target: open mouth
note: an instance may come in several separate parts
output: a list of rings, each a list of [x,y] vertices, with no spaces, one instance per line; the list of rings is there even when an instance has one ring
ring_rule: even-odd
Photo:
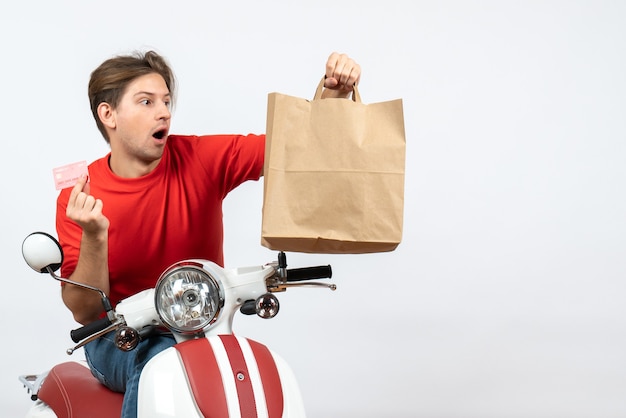
[[[155,132],[153,135],[154,138],[158,140],[162,140],[166,137],[167,133],[167,129],[164,128]]]

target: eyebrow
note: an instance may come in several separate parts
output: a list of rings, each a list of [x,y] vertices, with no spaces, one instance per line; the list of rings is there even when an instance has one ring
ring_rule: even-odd
[[[136,92],[133,96],[147,95],[152,96],[157,96],[160,94],[147,91],[138,91],[140,92]],[[171,93],[169,92],[165,94],[164,97],[171,97]]]

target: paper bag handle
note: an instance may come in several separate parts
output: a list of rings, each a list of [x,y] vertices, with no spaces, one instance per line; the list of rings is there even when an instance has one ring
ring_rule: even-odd
[[[322,78],[317,88],[314,96],[314,100],[318,100],[321,99],[324,83],[326,77],[322,77]],[[353,85],[352,100],[357,103],[361,103],[361,99],[356,83]]]

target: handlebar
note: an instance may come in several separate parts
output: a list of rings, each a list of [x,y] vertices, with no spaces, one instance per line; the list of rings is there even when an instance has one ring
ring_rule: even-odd
[[[320,265],[320,266],[286,269],[282,270],[284,275],[282,279],[285,286],[289,286],[285,283],[294,282],[299,282],[318,279],[332,278],[332,270],[331,265]],[[78,343],[90,337],[95,337],[97,333],[101,333],[113,325],[112,319],[107,316],[85,325],[70,332],[70,336],[73,342]],[[299,286],[296,283],[290,286]],[[335,288],[329,285],[333,291]],[[312,285],[317,283],[310,283]]]
[[[328,278],[332,278],[332,269],[330,265],[323,266],[319,266],[301,268],[287,269],[287,273],[286,282],[294,282],[308,280],[321,279]]]
[[[78,343],[84,339],[105,329],[112,324],[108,317],[103,318],[88,324],[84,326],[71,331],[70,335],[73,342]]]

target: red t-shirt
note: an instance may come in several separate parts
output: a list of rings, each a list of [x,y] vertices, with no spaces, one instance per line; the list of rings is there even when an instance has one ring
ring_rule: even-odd
[[[109,154],[89,165],[90,194],[103,201],[103,213],[110,221],[108,246],[109,252],[110,300],[115,305],[121,300],[142,290],[153,287],[161,273],[173,263],[190,258],[204,258],[223,266],[223,234],[222,201],[230,191],[247,180],[258,180],[263,167],[265,137],[255,135],[241,136],[225,135],[203,136],[178,136],[170,135],[160,163],[151,173],[139,178],[126,179],[116,176],[108,166]],[[82,230],[78,225],[66,217],[66,209],[71,187],[61,191],[57,200],[56,222],[58,237],[64,252],[64,259],[61,271],[62,277],[69,277],[75,269],[78,261]]]

